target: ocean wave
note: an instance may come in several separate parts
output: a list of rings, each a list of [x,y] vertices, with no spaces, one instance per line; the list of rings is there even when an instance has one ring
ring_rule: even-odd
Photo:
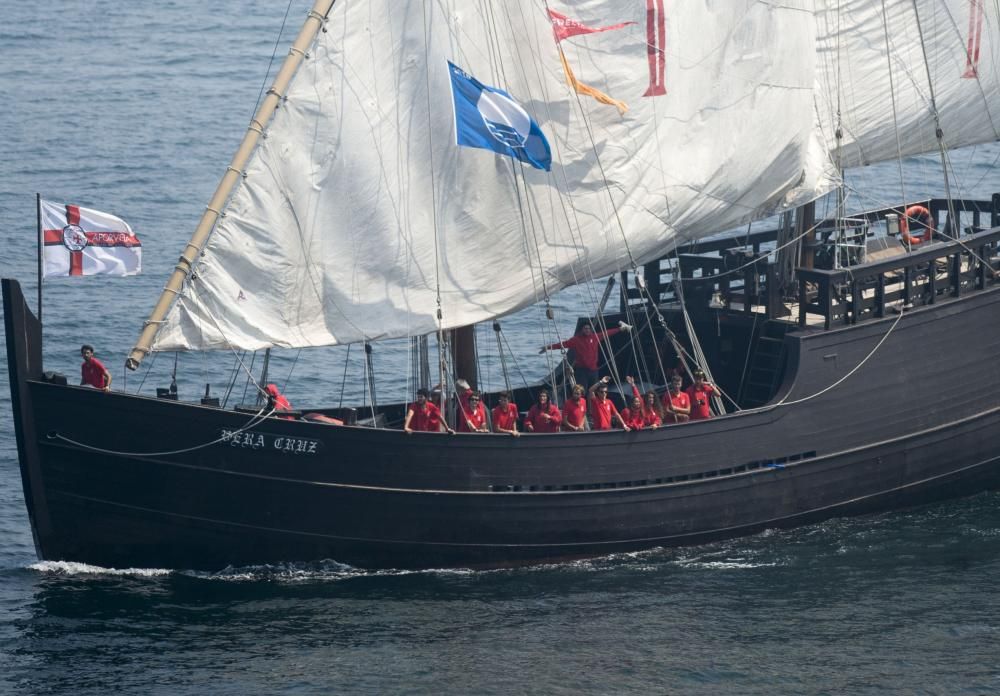
[[[105,576],[160,577],[169,575],[176,572],[170,569],[150,568],[129,568],[123,569],[107,568],[83,563],[63,561],[40,561],[29,565],[28,569],[48,574],[72,576]]]

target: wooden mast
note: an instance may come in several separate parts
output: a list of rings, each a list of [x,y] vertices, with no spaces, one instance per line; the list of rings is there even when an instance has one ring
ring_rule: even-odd
[[[451,329],[451,336],[454,374],[456,379],[465,378],[473,389],[478,389],[477,354],[476,355],[475,324]]]
[[[244,168],[255,149],[265,126],[269,122],[282,99],[291,80],[304,58],[333,5],[335,0],[316,0],[306,20],[265,97],[252,120],[240,145],[208,205],[196,229],[184,250],[126,362],[128,369],[135,370],[150,351],[151,344],[175,298],[180,294],[184,282],[221,214],[222,210],[243,174]]]

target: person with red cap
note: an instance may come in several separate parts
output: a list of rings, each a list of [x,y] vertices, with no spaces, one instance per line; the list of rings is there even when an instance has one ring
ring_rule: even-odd
[[[717,388],[706,380],[706,375],[702,370],[698,369],[693,372],[694,383],[687,388],[686,392],[690,400],[690,420],[700,420],[712,418],[713,414],[711,408],[711,397],[719,393]]]

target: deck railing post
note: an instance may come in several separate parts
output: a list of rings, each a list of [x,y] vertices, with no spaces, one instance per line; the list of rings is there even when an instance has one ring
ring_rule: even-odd
[[[823,277],[819,285],[820,297],[824,315],[824,328],[828,330],[831,326],[833,307],[833,301],[832,284],[829,277]]]
[[[875,305],[874,309],[875,315],[879,318],[883,318],[885,315],[885,273],[879,273],[876,278],[875,297]]]
[[[928,279],[927,290],[930,296],[924,303],[933,304],[936,300],[936,288],[937,262],[935,258],[928,261]]]
[[[853,324],[857,323],[861,308],[859,283],[858,283],[857,279],[853,279],[850,286],[851,292],[850,320],[849,323]]]
[[[757,280],[757,272],[754,263],[745,269],[744,274],[744,313],[749,315],[752,311],[752,308],[755,300]]]
[[[799,291],[799,315],[798,322],[800,327],[805,327],[807,323],[806,319],[807,309],[807,303],[808,299],[807,294],[807,282],[800,277],[798,281]]]
[[[952,296],[959,297],[961,293],[961,252],[957,251],[950,257],[949,272],[950,281],[952,292]]]

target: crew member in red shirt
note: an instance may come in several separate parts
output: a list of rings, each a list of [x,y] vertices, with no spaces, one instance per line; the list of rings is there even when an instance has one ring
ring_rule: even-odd
[[[564,430],[573,431],[582,431],[587,429],[586,413],[587,409],[587,403],[584,397],[584,387],[577,383],[573,388],[571,397],[564,402],[563,407],[563,422],[562,426]]]
[[[492,409],[492,416],[493,432],[498,433],[507,433],[516,437],[520,434],[517,428],[517,423],[519,415],[516,405],[511,403],[509,392],[502,391],[497,394],[498,401],[498,405]]]
[[[663,412],[658,395],[653,391],[647,391],[644,396],[643,406],[644,424],[646,428],[656,428],[663,424]]]
[[[604,332],[595,333],[591,322],[586,322],[580,328],[577,334],[565,341],[543,347],[540,352],[562,348],[570,349],[574,351],[573,365],[575,382],[585,387],[596,383],[598,376],[598,361],[601,339],[610,337],[618,333],[623,329],[631,329],[631,327],[623,322],[619,322],[619,327],[608,330]]]
[[[542,389],[538,394],[536,403],[531,408],[525,418],[525,428],[526,432],[543,433],[553,433],[559,431],[562,420],[562,414],[556,405],[550,401],[548,390]]]
[[[664,422],[685,422],[690,419],[691,407],[691,402],[687,393],[681,389],[683,381],[681,375],[674,375],[671,379],[669,390],[663,397],[662,401],[665,412],[663,418]]]
[[[633,377],[627,376],[626,381],[632,387],[633,398],[631,406],[621,413],[623,418],[633,430],[645,428],[654,429],[662,424],[662,419],[660,413],[660,407],[655,392],[649,391],[643,396],[636,385]]]
[[[631,430],[641,430],[644,426],[644,418],[642,397],[637,393],[633,398],[630,407],[625,408],[621,413],[622,422]]]
[[[609,377],[605,376],[590,387],[590,415],[592,426],[594,431],[610,430],[616,418],[626,431],[631,430],[629,426],[625,423],[614,404],[607,396]]]
[[[422,388],[417,391],[416,401],[409,406],[404,423],[404,431],[409,434],[415,431],[426,432],[439,432],[443,429],[450,433],[454,432],[442,419],[440,410],[436,404],[431,403],[428,399],[428,391]]]
[[[92,346],[88,344],[84,344],[81,348],[81,354],[84,361],[81,366],[81,386],[88,385],[106,392],[110,391],[112,377],[101,361],[94,357],[94,350]]]
[[[711,404],[710,397],[719,393],[717,388],[706,381],[706,377],[703,371],[699,369],[693,373],[694,382],[686,391],[691,403],[691,411],[690,420],[697,420],[708,419],[712,417]]]
[[[469,405],[469,400],[474,391],[468,382],[468,381],[463,378],[459,378],[456,382],[457,399],[459,407],[462,411],[467,413],[470,412]],[[458,414],[457,417],[460,422],[455,425],[460,425],[461,418],[461,414]]]
[[[489,432],[485,407],[481,402],[481,395],[474,391],[467,395],[466,405],[463,409],[463,413],[458,414],[458,426],[457,430],[460,432]]]
[[[268,406],[277,413],[279,418],[286,420],[297,420],[297,417],[292,415],[280,415],[280,412],[294,410],[288,399],[283,395],[275,384],[270,383],[265,386],[264,391],[268,399]]]

